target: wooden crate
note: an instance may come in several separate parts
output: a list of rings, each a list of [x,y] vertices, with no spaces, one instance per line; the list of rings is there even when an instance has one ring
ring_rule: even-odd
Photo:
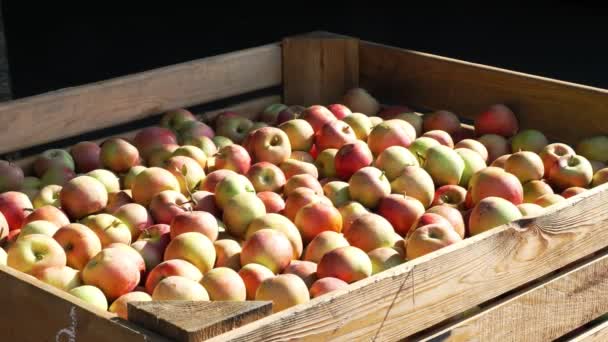
[[[557,339],[602,340],[608,333],[608,325],[593,321],[608,311],[608,186],[600,186],[551,207],[543,216],[520,219],[352,284],[346,288],[315,299],[308,303],[269,316],[266,304],[257,302],[246,308],[210,309],[207,303],[134,303],[129,306],[131,322],[117,319],[21,273],[0,266],[0,302],[2,341],[145,341],[173,339],[195,341],[208,339],[215,341],[336,340],[369,340],[484,341],[519,340],[541,341]],[[361,85],[384,103],[406,104],[419,110],[450,109],[468,120],[493,103],[504,103],[513,108],[523,128],[539,128],[552,139],[572,144],[589,135],[608,134],[608,91],[373,43],[327,33],[313,33],[250,49],[197,60],[124,77],[0,104],[0,152],[25,166],[32,161],[31,155],[51,146],[60,148],[82,139],[102,139],[110,134],[131,135],[139,128],[157,123],[160,113],[174,107],[191,107],[206,121],[225,107],[253,115],[272,102],[306,105],[337,102],[347,89]]]

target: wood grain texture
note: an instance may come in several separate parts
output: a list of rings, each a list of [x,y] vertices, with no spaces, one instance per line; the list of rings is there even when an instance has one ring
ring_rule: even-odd
[[[267,106],[281,101],[281,97],[277,95],[273,95],[253,99],[222,108],[203,112],[195,112],[195,115],[205,122],[216,116],[223,111],[235,111],[246,117],[254,117]],[[23,168],[25,172],[29,174],[33,163],[37,157],[36,155],[15,160],[13,162]],[[92,140],[97,143],[100,143],[109,138],[113,137],[117,137],[129,139],[133,138],[143,127],[142,128],[105,137],[101,139]],[[70,146],[61,146],[57,145],[56,147],[69,149]]]
[[[83,132],[108,127],[157,114],[172,108],[191,106],[281,84],[281,49],[278,43],[263,46],[201,59],[110,80],[53,92],[0,104],[0,153],[7,152],[76,135]]]
[[[306,305],[301,305],[270,316],[217,337],[216,341],[274,341],[292,339],[316,341],[321,340],[395,340],[406,337],[443,321],[463,311],[487,301],[528,282],[558,269],[608,245],[608,211],[604,210],[608,202],[608,186],[601,186],[557,204],[540,217],[521,219],[510,224],[499,227],[355,283],[342,290],[316,298]]]
[[[1,341],[10,341],[36,342],[45,341],[75,341],[100,342],[104,341],[113,342],[119,341],[134,342],[169,341],[150,331],[138,327],[127,321],[123,320],[108,312],[100,310],[73,296],[39,281],[28,275],[0,265],[0,318],[0,330],[2,334]]]
[[[392,102],[430,109],[448,109],[462,116],[473,119],[483,110],[494,103],[504,103],[513,109],[522,127],[540,129],[552,139],[572,143],[591,135],[608,133],[608,90],[594,88],[492,67],[434,55],[361,41],[360,46],[360,82],[362,87],[369,89],[371,93]]]
[[[600,255],[543,283],[530,288],[495,304],[470,318],[429,335],[411,339],[407,341],[459,342],[470,341],[551,341],[589,322],[608,311],[608,251]]]
[[[569,340],[571,342],[603,342],[608,341],[608,321],[606,321],[592,328]]]
[[[287,38],[283,40],[282,46],[283,52],[283,72],[284,98],[286,103],[307,106],[315,104],[329,104],[339,102],[342,97],[347,90],[358,85],[359,71],[359,54],[358,39],[317,33],[313,34]]]
[[[272,302],[249,301],[241,302],[170,301],[155,301],[151,302],[137,302],[128,304],[128,314],[129,320],[145,328],[155,331],[162,335],[177,341],[200,342],[221,334],[248,323],[255,321],[272,313]]]

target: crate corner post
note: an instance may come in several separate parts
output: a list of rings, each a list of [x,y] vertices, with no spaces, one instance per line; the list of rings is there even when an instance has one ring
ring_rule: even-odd
[[[359,85],[359,39],[325,32],[315,32],[303,35],[287,37],[282,40],[283,99],[286,104],[308,106],[317,104],[326,105],[339,102],[345,92],[349,89]]]

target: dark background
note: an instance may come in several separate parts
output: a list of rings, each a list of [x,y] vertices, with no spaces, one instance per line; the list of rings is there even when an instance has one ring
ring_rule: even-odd
[[[118,7],[112,10],[40,8],[36,6],[15,8],[16,2],[2,3],[14,97],[22,97],[69,86],[78,85],[280,40],[283,36],[316,30],[324,30],[356,36],[368,40],[422,51],[608,89],[608,18],[604,9],[573,3],[554,3],[539,7],[498,7],[446,8],[439,4],[429,8],[416,8],[405,5],[403,9],[360,7],[352,4],[339,8],[317,7],[313,4],[293,3],[294,9],[287,11],[257,13],[236,4],[227,9],[212,9],[208,7],[177,7],[151,14],[124,12]]]

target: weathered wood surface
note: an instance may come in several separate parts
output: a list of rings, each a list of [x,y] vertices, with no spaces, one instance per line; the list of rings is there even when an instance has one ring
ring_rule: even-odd
[[[574,330],[608,311],[608,250],[590,260],[571,268],[543,283],[522,291],[496,303],[470,318],[434,333],[407,340],[412,341],[454,342],[459,341],[551,341]]]
[[[110,80],[72,88],[64,89],[0,104],[0,154],[72,136],[89,131],[109,127],[154,115],[176,107],[186,107],[279,85],[281,84],[281,49],[277,43],[188,62]]]
[[[358,282],[342,290],[314,299],[307,305],[297,306],[234,330],[218,337],[216,341],[275,341],[293,338],[313,341],[333,339],[342,340],[394,340],[408,336],[441,322],[461,312],[565,266],[608,245],[608,211],[604,210],[608,202],[608,187],[601,186],[556,205],[540,217],[522,219],[497,228]]]
[[[249,301],[243,302],[170,301],[155,301],[153,302],[145,302],[129,303],[128,308],[129,320],[135,323],[169,338],[179,341],[198,342],[203,341],[248,323],[255,321],[272,313],[272,302]]]
[[[603,342],[608,341],[608,321],[606,321],[592,328],[569,340],[571,342]]]
[[[511,107],[515,112],[522,127],[540,129],[551,138],[574,144],[583,138],[591,135],[608,133],[608,90],[585,86],[458,60],[369,42],[361,41],[359,63],[361,86],[370,90],[372,94],[379,95],[391,101],[417,107],[433,109],[448,109],[458,114],[472,119],[492,104],[503,103]]]
[[[100,310],[74,296],[43,283],[28,275],[0,265],[0,307],[4,309],[0,321],[1,341],[35,342],[46,341],[61,341],[114,342],[119,341],[134,342],[169,341],[163,337],[119,318],[108,312]]]
[[[285,38],[282,43],[283,57],[283,81],[285,102],[289,104],[308,106],[316,104],[322,104],[326,105],[339,102],[347,90],[358,85],[359,71],[359,44],[358,39],[322,33],[316,33],[307,35]]]

